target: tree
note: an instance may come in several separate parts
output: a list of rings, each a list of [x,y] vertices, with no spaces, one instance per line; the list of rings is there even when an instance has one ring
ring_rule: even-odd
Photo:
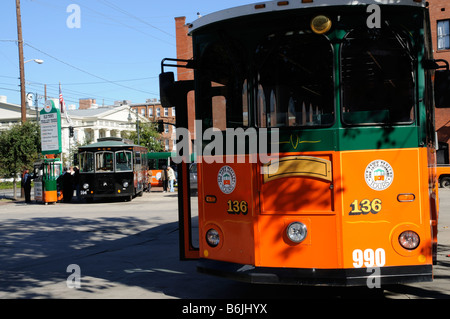
[[[8,178],[13,178],[14,198],[16,198],[16,179],[17,175],[27,168],[32,168],[34,162],[39,158],[41,153],[40,132],[39,125],[34,122],[26,121],[26,122],[13,125],[9,130],[0,133],[0,176]]]
[[[157,124],[153,123],[145,123],[139,122],[139,144],[148,148],[149,152],[151,151],[155,152],[159,152],[163,150],[163,147],[160,140],[160,133],[157,132]],[[137,145],[138,143],[137,132],[131,132],[125,137],[131,140]]]

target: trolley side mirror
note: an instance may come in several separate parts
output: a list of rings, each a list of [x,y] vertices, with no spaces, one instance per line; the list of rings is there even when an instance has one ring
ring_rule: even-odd
[[[175,86],[174,73],[172,72],[164,72],[159,75],[160,97],[161,105],[165,108],[174,106],[175,103],[174,98],[174,92]]]
[[[187,96],[188,92],[194,90],[194,80],[190,80],[174,81],[174,72],[164,72],[159,75],[160,93],[160,97],[161,105],[165,108],[170,107],[187,108]]]
[[[450,70],[446,69],[447,70],[436,70],[435,73],[434,90],[435,100],[435,104],[436,108],[450,108]]]

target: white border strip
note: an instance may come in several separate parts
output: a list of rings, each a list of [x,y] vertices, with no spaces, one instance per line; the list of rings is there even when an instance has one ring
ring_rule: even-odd
[[[223,10],[206,15],[196,20],[192,23],[190,25],[189,33],[207,25],[217,22],[244,16],[270,12],[290,10],[293,9],[318,7],[325,6],[365,5],[375,4],[382,5],[400,5],[420,7],[425,7],[425,1],[417,2],[413,0],[332,0],[314,0],[310,3],[302,3],[301,0],[289,0],[289,5],[278,5],[279,0],[263,2],[253,4],[245,5]],[[255,6],[265,4],[265,8],[256,9]]]

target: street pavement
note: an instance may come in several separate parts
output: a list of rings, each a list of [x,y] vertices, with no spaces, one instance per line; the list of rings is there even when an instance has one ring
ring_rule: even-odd
[[[376,299],[450,299],[450,190],[440,189],[441,208],[438,239],[438,263],[435,267],[435,278],[434,282],[384,287],[383,294],[380,289],[356,288],[306,287],[271,285],[253,285],[196,273],[196,261],[180,261],[178,256],[177,193],[164,193],[157,190],[127,202],[120,201],[87,203],[27,204],[22,201],[0,200],[0,299],[42,298],[47,299],[142,299],[265,299],[350,299],[355,298]],[[194,199],[191,203],[196,210],[196,204]]]

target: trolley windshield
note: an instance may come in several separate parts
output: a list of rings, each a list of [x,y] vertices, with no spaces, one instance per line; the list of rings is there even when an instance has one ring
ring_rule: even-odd
[[[390,28],[370,29],[355,30],[348,33],[342,45],[341,54],[341,66],[343,123],[348,124],[380,124],[411,123],[414,119],[414,59],[411,52],[411,44],[407,35]]]
[[[113,163],[114,159],[114,153],[105,151],[106,152],[99,152],[95,153],[95,171],[98,172],[112,172],[114,171],[114,167]]]
[[[257,16],[231,22],[221,22],[193,33],[196,62],[196,118],[202,121],[203,130],[212,127],[223,132],[226,128],[247,127],[259,127],[289,129],[317,129],[331,127],[336,124],[342,126],[410,125],[415,123],[417,98],[417,65],[423,58],[423,35],[424,17],[421,9],[396,6],[383,6],[381,28],[368,28],[367,23],[367,13],[364,6],[353,6],[349,8],[323,8],[312,10],[303,10],[274,14],[270,20],[265,20]],[[315,34],[311,28],[311,20],[320,13],[328,16],[333,24],[329,32],[322,34]]]
[[[94,154],[91,152],[82,152],[79,154],[80,172],[83,173],[93,173],[94,171]]]
[[[115,153],[116,167],[116,172],[123,171],[133,171],[132,152],[130,151],[118,151]]]

